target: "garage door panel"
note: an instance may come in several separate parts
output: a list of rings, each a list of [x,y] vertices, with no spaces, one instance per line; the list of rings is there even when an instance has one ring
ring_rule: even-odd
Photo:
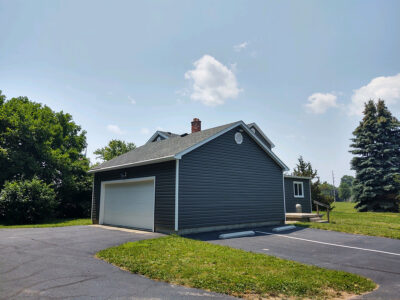
[[[104,193],[104,210],[103,223],[106,224],[140,228],[152,230],[154,222],[154,180],[149,181],[144,181],[124,183],[105,184]]]

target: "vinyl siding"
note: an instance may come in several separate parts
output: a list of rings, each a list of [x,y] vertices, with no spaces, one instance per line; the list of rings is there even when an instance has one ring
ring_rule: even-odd
[[[126,172],[127,176],[126,179],[143,177],[156,176],[155,191],[155,213],[154,217],[155,227],[155,231],[172,230],[174,229],[175,212],[175,161],[171,161],[162,163],[129,168],[103,172],[95,173],[94,178],[94,182],[92,204],[92,220],[94,224],[98,224],[99,220],[101,181],[120,180],[121,178],[121,173]]]
[[[271,148],[271,144],[261,135],[257,129],[253,127],[255,130],[255,134],[270,150]]]
[[[311,213],[311,208],[310,181],[311,180],[307,179],[285,178],[285,190],[286,212],[289,213],[295,213],[296,211],[296,204],[301,204],[302,208],[302,212],[307,213]],[[299,182],[303,182],[304,192],[304,198],[295,198],[294,195],[294,188],[293,183],[294,181]]]
[[[179,173],[179,230],[204,227],[263,222],[284,222],[283,176],[281,168],[257,145],[247,133],[243,132],[243,143],[239,145],[235,143],[234,134],[239,130],[236,128],[211,141],[195,150],[183,156],[180,162]]]

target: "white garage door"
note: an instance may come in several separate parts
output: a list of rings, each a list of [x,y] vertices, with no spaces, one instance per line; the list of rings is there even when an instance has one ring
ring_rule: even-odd
[[[154,189],[154,178],[147,178],[143,179],[122,180],[111,182],[104,182],[102,186],[101,209],[100,223],[105,224],[146,229],[154,231],[154,204],[155,200]]]

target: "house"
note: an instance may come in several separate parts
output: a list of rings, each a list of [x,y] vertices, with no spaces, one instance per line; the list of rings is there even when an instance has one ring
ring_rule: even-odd
[[[170,132],[158,131],[144,145],[93,168],[89,172],[94,174],[92,205],[92,223],[144,229],[152,231],[181,234],[217,230],[281,224],[285,223],[285,195],[292,192],[285,182],[293,178],[284,178],[284,173],[288,168],[271,149],[275,146],[255,123],[247,124],[240,121],[201,131],[201,121],[195,117],[191,123],[191,133],[179,135]],[[307,186],[306,179],[297,178],[304,183],[300,191],[296,184],[296,200],[291,199],[290,206],[306,192]]]

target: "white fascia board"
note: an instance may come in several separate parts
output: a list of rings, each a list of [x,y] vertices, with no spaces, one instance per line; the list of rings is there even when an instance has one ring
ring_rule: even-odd
[[[202,141],[176,154],[175,157],[177,159],[181,159],[183,155],[184,155],[207,143],[212,140],[239,126],[244,130],[245,130],[248,135],[253,138],[253,139],[263,150],[269,154],[272,159],[279,165],[281,166],[284,171],[288,171],[289,169],[261,140],[257,137],[243,121],[238,121],[231,126]]]
[[[274,144],[265,134],[259,127],[256,123],[252,123],[248,124],[249,129],[250,128],[255,127],[257,131],[261,134],[264,139],[268,141],[268,142],[271,146],[271,148],[274,148],[275,146]]]
[[[177,159],[181,159],[183,155],[184,155],[207,143],[216,138],[220,136],[241,124],[241,121],[235,123],[229,127],[204,140],[176,154],[175,157]]]
[[[154,159],[139,161],[139,162],[123,164],[114,166],[101,168],[87,171],[89,174],[94,173],[112,170],[121,169],[125,168],[138,166],[150,164],[158,163],[166,161],[175,160],[174,156],[167,156],[163,157]]]
[[[179,230],[179,159],[177,159],[176,162],[176,166],[175,191],[175,224],[174,228],[176,232],[177,231]]]
[[[301,179],[306,179],[311,180],[311,177],[302,176],[288,175],[284,175],[285,178]]]
[[[153,142],[153,141],[158,135],[165,138],[166,139],[167,139],[170,137],[164,134],[159,131],[156,131],[150,138],[146,143],[146,144],[152,142]]]

